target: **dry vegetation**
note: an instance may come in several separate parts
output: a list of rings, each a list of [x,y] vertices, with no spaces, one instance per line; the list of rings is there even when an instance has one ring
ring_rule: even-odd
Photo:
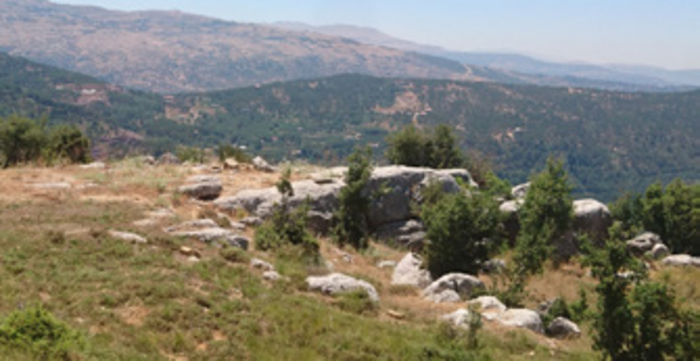
[[[378,260],[399,260],[405,253],[376,243],[365,253],[339,249],[324,239],[321,249],[324,259],[333,263],[333,269],[368,281],[376,286],[382,298],[379,308],[360,315],[341,310],[341,301],[306,292],[303,280],[304,275],[329,271],[324,267],[306,265],[253,250],[249,254],[272,262],[286,279],[275,284],[262,280],[261,273],[248,267],[245,256],[236,264],[223,258],[218,248],[190,240],[173,238],[161,230],[164,226],[199,217],[208,207],[179,197],[172,191],[189,175],[211,171],[207,168],[167,166],[152,167],[130,160],[107,165],[106,169],[62,168],[18,168],[0,172],[0,315],[6,315],[16,309],[39,304],[85,335],[88,345],[81,359],[167,359],[176,360],[259,359],[440,359],[449,357],[439,353],[461,344],[436,325],[436,318],[465,304],[436,304],[422,299],[418,291],[390,285],[391,270],[376,267]],[[474,359],[595,359],[587,326],[580,340],[560,341],[486,322],[480,349],[473,352]],[[574,262],[530,281],[528,306],[555,296],[575,301],[580,286],[592,288],[593,280]],[[666,278],[688,304],[699,309],[700,275],[697,270],[654,270],[654,277]],[[272,186],[279,175],[247,171],[221,174],[227,195],[243,189]],[[148,245],[135,245],[111,238],[107,230],[133,231],[148,238]],[[139,227],[133,223],[162,208],[171,208],[176,216],[159,218],[157,226]],[[200,262],[193,262],[179,252],[184,245],[200,255]],[[0,357],[26,358],[0,349]],[[312,170],[302,168],[294,177],[305,177]]]

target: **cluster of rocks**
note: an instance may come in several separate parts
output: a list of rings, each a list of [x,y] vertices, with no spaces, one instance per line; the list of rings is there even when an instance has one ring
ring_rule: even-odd
[[[630,253],[638,257],[643,256],[648,253],[654,259],[658,260],[664,258],[670,254],[668,247],[664,244],[659,235],[650,232],[646,232],[638,236],[631,240],[627,241],[627,248]]]
[[[221,241],[231,246],[247,250],[251,241],[246,237],[238,234],[232,230],[220,227],[217,223],[210,219],[200,219],[186,222],[165,229],[165,231],[175,236],[194,239],[206,243],[211,243],[215,241]]]
[[[425,229],[422,223],[416,219],[412,205],[422,203],[422,190],[432,182],[438,182],[447,193],[454,193],[462,191],[460,182],[475,185],[468,171],[462,169],[450,170],[438,170],[400,166],[376,167],[365,190],[367,196],[373,195],[368,218],[370,227],[380,239],[403,247],[420,248],[425,240]],[[313,175],[311,180],[293,182],[294,196],[288,199],[288,204],[293,207],[302,206],[308,199],[310,208],[310,228],[317,233],[324,234],[328,233],[332,226],[332,215],[338,204],[339,193],[344,186],[343,176],[346,168],[336,168],[323,173]],[[263,219],[270,217],[274,204],[281,202],[281,196],[275,187],[265,189],[245,190],[232,197],[218,199],[215,204],[220,210],[230,212],[242,209],[255,216]]]
[[[273,265],[263,260],[256,258],[252,258],[250,264],[250,266],[255,269],[259,270],[263,272],[263,279],[273,282],[281,279],[282,277],[275,269]]]

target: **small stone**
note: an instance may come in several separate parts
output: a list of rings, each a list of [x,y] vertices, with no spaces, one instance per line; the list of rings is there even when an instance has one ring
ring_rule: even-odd
[[[274,271],[267,271],[263,273],[263,278],[266,280],[271,281],[273,282],[278,280],[281,279],[281,275],[278,272]]]
[[[184,246],[182,246],[179,251],[180,251],[181,254],[185,256],[193,256],[200,257],[200,256],[199,252],[194,249],[190,247]]]
[[[552,321],[547,328],[546,333],[548,336],[561,339],[566,339],[577,338],[581,336],[581,331],[577,324],[563,317],[559,317]]]
[[[114,231],[113,230],[108,232],[111,237],[121,240],[129,242],[137,243],[141,243],[142,244],[147,243],[147,239],[141,236],[137,235],[133,233],[126,232]]]
[[[383,269],[392,268],[392,269],[396,267],[397,263],[396,261],[382,261],[377,264],[377,266],[378,268]]]
[[[271,264],[263,260],[257,258],[253,258],[250,263],[251,267],[262,270],[266,271],[270,271],[274,270],[274,266]]]

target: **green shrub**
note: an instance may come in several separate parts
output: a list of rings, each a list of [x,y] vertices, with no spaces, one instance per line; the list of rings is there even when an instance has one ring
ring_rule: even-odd
[[[38,160],[41,156],[46,143],[45,120],[37,121],[17,116],[11,116],[0,120],[0,152],[3,156],[3,168],[22,163]]]
[[[317,239],[307,230],[308,204],[303,205],[291,211],[288,202],[288,197],[292,197],[294,193],[290,180],[291,172],[288,168],[283,174],[280,180],[277,184],[278,191],[282,194],[282,202],[273,206],[271,217],[256,230],[255,239],[256,249],[264,251],[271,250],[275,251],[290,246],[299,247],[303,252],[304,258],[313,261],[319,260],[320,254],[320,249]]]
[[[200,163],[204,163],[206,156],[206,152],[202,149],[194,147],[179,146],[176,150],[176,155],[178,159],[182,162]]]
[[[348,312],[361,315],[376,314],[378,310],[377,303],[371,300],[366,291],[359,290],[359,291],[348,292],[340,295],[335,304],[341,309]]]
[[[248,253],[241,249],[237,247],[225,246],[220,249],[219,252],[220,256],[229,262],[246,264],[250,261],[250,257]]]
[[[521,230],[517,239],[516,252],[514,260],[521,274],[534,274],[542,272],[544,262],[552,256],[552,245],[569,230],[573,220],[573,210],[571,194],[572,187],[569,183],[567,174],[563,168],[563,164],[550,158],[547,163],[545,170],[533,178],[524,204],[519,214],[521,222]]]
[[[33,354],[39,359],[67,359],[85,349],[85,342],[82,335],[57,319],[47,311],[40,307],[31,307],[24,310],[12,312],[0,325],[0,343],[4,348],[16,349]]]
[[[220,161],[223,162],[227,159],[231,158],[235,159],[239,163],[252,163],[252,157],[242,149],[232,145],[220,145],[217,149],[217,155]]]
[[[444,124],[439,124],[431,134],[422,133],[412,125],[407,126],[403,130],[388,137],[387,140],[388,146],[386,154],[386,158],[393,164],[397,164],[418,167],[428,167],[437,169],[458,168],[464,166],[464,157],[459,148],[455,137],[450,127]]]
[[[478,274],[483,264],[489,257],[489,250],[487,242],[496,242],[499,237],[499,229],[500,213],[496,203],[487,195],[475,192],[471,196],[461,193],[443,196],[436,204],[426,206],[422,213],[422,218],[426,225],[428,242],[425,252],[427,268],[435,278],[451,272],[461,272],[471,274]]]
[[[59,125],[50,129],[48,136],[47,151],[49,154],[48,158],[52,160],[65,160],[71,163],[86,163],[91,160],[90,151],[90,142],[80,129],[73,125]]]
[[[693,359],[699,351],[694,332],[698,326],[689,313],[677,309],[674,293],[666,285],[648,281],[646,272],[640,261],[636,260],[627,252],[625,244],[618,237],[619,233],[615,232],[602,251],[589,245],[586,250],[585,264],[591,266],[592,275],[600,281],[596,288],[599,297],[597,309],[597,313],[594,318],[594,347],[603,353],[604,358],[615,360],[638,360]],[[633,272],[635,277],[620,277],[621,272]]]
[[[345,186],[341,189],[339,197],[339,205],[334,217],[336,225],[333,231],[333,237],[335,241],[341,245],[349,244],[357,249],[365,249],[368,247],[369,227],[367,218],[370,205],[370,200],[365,189],[372,173],[371,156],[371,148],[357,149],[349,158],[349,168],[345,178]]]

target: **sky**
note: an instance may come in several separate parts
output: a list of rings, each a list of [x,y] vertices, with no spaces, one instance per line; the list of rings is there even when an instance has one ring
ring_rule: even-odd
[[[58,3],[92,5],[121,10],[175,10],[242,22],[265,23],[280,21],[299,21],[314,25],[347,24],[372,27],[397,37],[425,44],[438,45],[453,50],[510,52],[530,55],[546,60],[603,64],[634,64],[659,66],[671,69],[700,69],[700,1],[696,0],[254,0],[53,0]]]

